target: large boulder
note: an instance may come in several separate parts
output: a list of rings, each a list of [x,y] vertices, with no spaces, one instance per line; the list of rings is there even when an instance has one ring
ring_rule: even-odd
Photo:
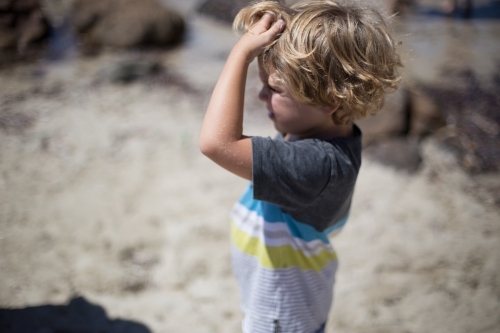
[[[434,136],[455,152],[462,167],[471,173],[498,172],[500,168],[500,147],[498,139],[500,135],[500,100],[498,92],[500,91],[500,67],[494,74],[492,82],[487,84],[485,78],[479,76],[469,69],[464,70],[448,75],[455,80],[462,83],[463,87],[448,85],[433,85],[429,84],[420,88],[428,98],[437,104],[447,125],[436,132]]]
[[[120,47],[130,47],[147,44],[161,46],[176,44],[183,39],[185,28],[184,19],[177,13],[161,5],[153,0],[77,0],[74,5],[74,29],[85,36],[85,41],[93,44]]]
[[[47,22],[44,17],[39,5],[38,0],[0,0],[0,50],[4,49],[15,48],[22,52],[31,43],[38,41],[47,36],[49,29]]]
[[[412,87],[410,95],[411,108],[410,123],[410,134],[417,136],[424,136],[435,132],[446,124],[439,106],[424,89],[417,87]]]

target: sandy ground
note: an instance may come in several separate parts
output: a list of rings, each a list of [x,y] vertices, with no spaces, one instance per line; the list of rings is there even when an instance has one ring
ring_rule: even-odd
[[[3,113],[14,119],[0,134],[0,308],[5,310],[47,305],[63,305],[78,294],[89,302],[104,309],[108,317],[141,323],[154,333],[180,332],[213,333],[239,332],[242,315],[239,306],[239,294],[231,272],[229,253],[229,210],[247,183],[220,169],[198,152],[197,139],[205,105],[226,56],[235,38],[229,28],[200,18],[196,21],[188,45],[172,52],[152,55],[169,68],[176,80],[167,85],[153,79],[126,85],[115,85],[98,79],[100,69],[119,60],[138,55],[106,53],[94,59],[72,59],[57,63],[43,62],[17,67],[0,72],[0,102]],[[468,175],[458,168],[454,157],[429,140],[422,147],[424,161],[418,172],[409,175],[364,159],[354,199],[351,218],[344,231],[333,239],[340,261],[335,297],[327,332],[416,332],[500,333],[500,211]],[[249,101],[245,123],[246,133],[253,135],[273,135],[272,127],[258,103]],[[251,67],[248,92],[255,95],[257,89],[256,68]],[[202,40],[194,31],[204,32]]]

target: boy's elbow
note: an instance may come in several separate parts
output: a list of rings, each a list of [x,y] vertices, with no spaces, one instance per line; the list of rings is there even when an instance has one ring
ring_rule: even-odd
[[[217,154],[217,146],[214,142],[200,138],[199,143],[199,148],[202,154],[210,158]]]

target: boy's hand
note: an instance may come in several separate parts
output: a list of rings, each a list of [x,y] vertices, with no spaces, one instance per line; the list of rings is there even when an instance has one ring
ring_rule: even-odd
[[[282,32],[285,27],[285,22],[281,19],[272,24],[274,18],[272,14],[265,13],[259,21],[252,26],[248,32],[244,35],[242,37],[235,46],[234,49],[244,52],[247,56],[248,63],[250,62],[264,51],[265,47],[272,43]]]

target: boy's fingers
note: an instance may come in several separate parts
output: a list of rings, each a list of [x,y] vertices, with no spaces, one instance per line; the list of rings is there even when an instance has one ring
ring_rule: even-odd
[[[266,31],[270,27],[274,17],[275,16],[269,13],[264,13],[264,14],[259,22],[260,24],[261,22],[266,29]]]
[[[285,21],[284,21],[280,19],[276,22],[275,23],[272,27],[272,29],[274,29],[276,33],[277,34],[278,34],[282,33],[286,25]]]
[[[280,19],[272,25],[266,33],[267,34],[273,39],[277,36],[282,33],[285,28],[286,25],[284,21]]]
[[[268,31],[271,25],[274,16],[269,13],[264,13],[264,14],[260,19],[260,20],[253,25],[249,31],[255,34],[259,34]]]

